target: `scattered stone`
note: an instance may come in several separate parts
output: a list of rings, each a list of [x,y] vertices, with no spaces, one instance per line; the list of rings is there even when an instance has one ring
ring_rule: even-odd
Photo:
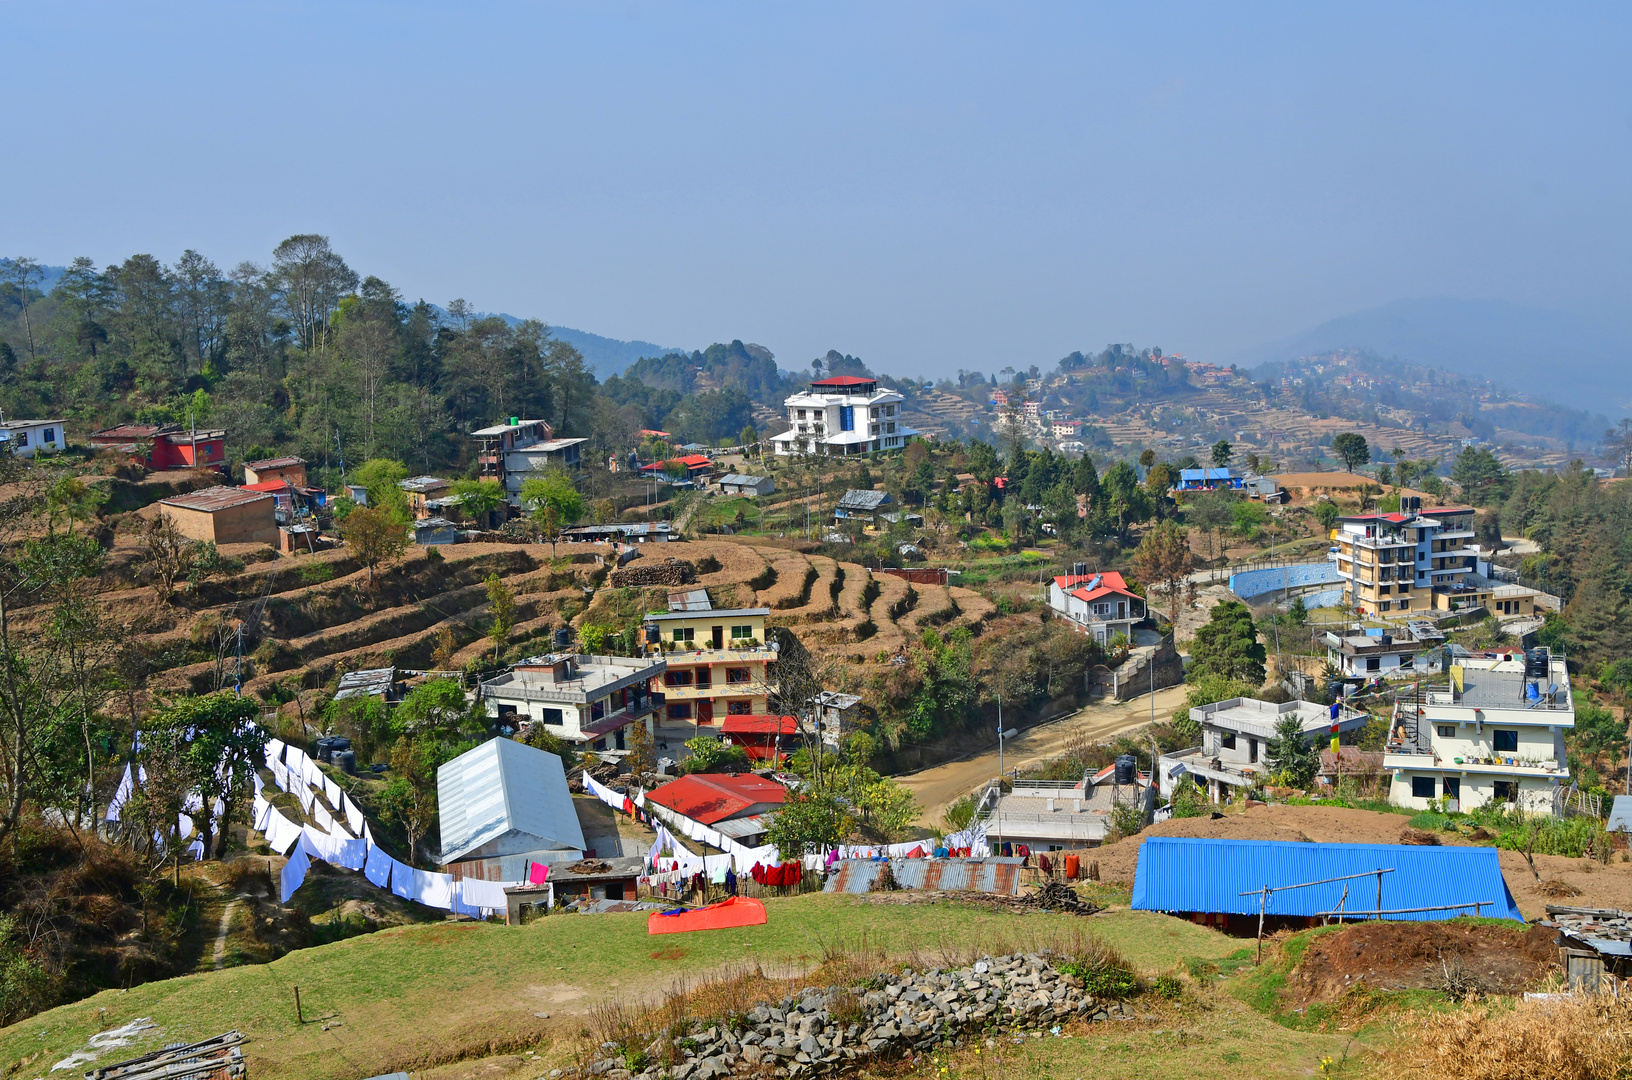
[[[719,1080],[747,1072],[800,1080],[855,1070],[868,1060],[910,1059],[926,1050],[980,1040],[992,1048],[1000,1036],[1019,1041],[1049,1034],[1059,1038],[1065,1021],[1100,1022],[1135,1018],[1122,1004],[1099,1001],[1085,993],[1080,979],[1056,970],[1048,957],[1032,955],[985,958],[967,968],[884,975],[864,994],[853,988],[808,988],[780,1002],[756,1004],[738,1017],[735,1028],[720,1024],[669,1041],[661,1037],[640,1048],[650,1065],[632,1074],[618,1045],[602,1047],[610,1055],[589,1064],[574,1075],[619,1080]],[[840,1003],[851,1016],[859,1005],[861,1015],[855,1023],[839,1023],[831,1014]]]

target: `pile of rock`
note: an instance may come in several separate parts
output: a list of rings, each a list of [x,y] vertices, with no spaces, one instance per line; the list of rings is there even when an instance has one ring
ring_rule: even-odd
[[[1017,955],[989,959],[955,970],[881,976],[860,988],[811,989],[774,1005],[759,1005],[729,1022],[717,1023],[698,1033],[656,1040],[644,1047],[603,1046],[603,1052],[617,1052],[590,1064],[583,1074],[616,1080],[706,1080],[746,1073],[795,1078],[833,1074],[872,1059],[899,1057],[986,1031],[1041,1031],[1071,1020],[1098,1021],[1131,1015],[1123,1005],[1091,997],[1078,977],[1059,971],[1041,955]]]
[[[659,585],[674,586],[693,583],[696,579],[695,570],[690,564],[674,558],[668,558],[663,563],[646,564],[611,571],[608,583],[615,588]]]

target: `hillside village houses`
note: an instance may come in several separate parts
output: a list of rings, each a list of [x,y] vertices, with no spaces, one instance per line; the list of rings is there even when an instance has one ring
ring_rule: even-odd
[[[1344,605],[1366,614],[1482,606],[1494,589],[1479,590],[1479,582],[1465,580],[1475,572],[1477,557],[1469,542],[1475,535],[1472,526],[1474,510],[1469,507],[1421,508],[1418,497],[1405,497],[1401,512],[1368,514],[1339,518],[1333,558],[1344,583]]]
[[[69,442],[64,422],[60,420],[13,420],[0,423],[0,442],[15,457],[31,458],[42,451],[54,452],[65,449]]]
[[[548,421],[511,417],[507,422],[476,430],[470,436],[479,443],[477,457],[478,479],[495,479],[502,485],[511,504],[519,507],[521,486],[529,475],[556,466],[575,470],[580,464],[580,447],[588,440],[583,438],[556,438]]]
[[[1552,812],[1570,777],[1563,734],[1574,726],[1574,707],[1566,661],[1545,648],[1453,658],[1445,679],[1415,684],[1416,693],[1402,694],[1395,706],[1390,737],[1385,749],[1384,766],[1391,774],[1390,801],[1397,805],[1422,809],[1433,799],[1444,799],[1452,809],[1471,809],[1491,802],[1514,804],[1526,811]]]
[[[1144,598],[1131,591],[1119,572],[1092,573],[1080,572],[1055,577],[1049,590],[1049,606],[1078,631],[1090,635],[1103,646],[1119,634],[1133,640],[1133,626],[1146,618],[1146,604]]]
[[[652,691],[653,680],[660,681],[667,667],[663,657],[616,657],[557,652],[521,660],[507,672],[479,683],[476,694],[491,718],[511,721],[518,731],[527,721],[543,724],[546,731],[566,741],[599,751],[628,749],[627,728],[639,722],[655,737],[653,713],[663,705],[663,695]]]
[[[1276,735],[1276,726],[1288,717],[1297,717],[1307,742],[1328,742],[1334,722],[1340,736],[1358,731],[1370,721],[1370,714],[1343,706],[1329,706],[1298,700],[1279,704],[1248,698],[1236,698],[1188,710],[1191,718],[1201,727],[1201,746],[1160,756],[1158,764],[1160,792],[1170,798],[1175,782],[1186,774],[1205,787],[1212,802],[1221,802],[1264,784],[1274,769],[1266,751],[1269,740]]]
[[[837,376],[811,381],[809,390],[788,396],[784,404],[790,429],[771,438],[777,455],[804,454],[839,456],[902,448],[918,432],[899,421],[904,399],[898,391],[879,388],[877,379],[854,376]]]
[[[225,430],[186,428],[179,424],[148,424],[128,423],[92,432],[87,443],[94,449],[109,449],[121,454],[151,470],[164,471],[205,468],[226,472]]]
[[[676,744],[699,733],[698,729],[720,730],[714,726],[727,716],[761,716],[769,713],[769,665],[776,657],[776,649],[765,639],[769,608],[687,610],[685,602],[675,610],[647,614],[645,622],[648,655],[665,659],[666,666],[662,674],[664,705],[657,737],[661,743]]]

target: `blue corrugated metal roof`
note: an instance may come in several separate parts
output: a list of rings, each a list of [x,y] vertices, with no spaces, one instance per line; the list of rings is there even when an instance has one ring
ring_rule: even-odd
[[[1230,480],[1233,474],[1229,468],[1192,468],[1180,470],[1180,479],[1186,481]]]
[[[1394,872],[1382,875],[1382,908],[1388,910],[1486,901],[1482,915],[1524,921],[1506,885],[1495,848],[1313,843],[1165,837],[1145,838],[1140,847],[1131,907],[1145,910],[1258,914],[1260,897],[1237,895],[1246,891],[1287,886],[1389,868]],[[1332,883],[1270,894],[1267,915],[1310,916],[1337,909],[1348,886],[1347,911],[1375,910],[1377,903],[1376,878]],[[1457,910],[1385,916],[1405,920],[1455,918]]]

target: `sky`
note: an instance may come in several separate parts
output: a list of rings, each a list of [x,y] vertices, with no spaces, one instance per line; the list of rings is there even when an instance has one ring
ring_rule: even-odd
[[[275,243],[295,232],[322,232],[357,271],[385,278],[410,299],[452,300],[612,336],[691,348],[736,338],[769,346],[789,368],[836,347],[890,373],[930,376],[1042,364],[1117,340],[1212,360],[1358,309],[1424,295],[1498,299],[1619,321],[1632,277],[1632,66],[1625,64],[1632,5],[1387,4],[768,4],[40,3],[0,0],[0,64],[8,74],[0,252],[60,264],[84,254],[101,264],[144,251],[169,261],[193,247],[222,265],[268,260]]]

